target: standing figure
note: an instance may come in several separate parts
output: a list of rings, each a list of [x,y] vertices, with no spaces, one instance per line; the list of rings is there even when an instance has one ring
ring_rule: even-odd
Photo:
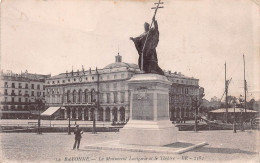
[[[74,131],[75,136],[75,140],[73,148],[73,151],[76,147],[77,144],[77,149],[79,149],[81,137],[83,136],[80,136],[84,133],[83,132],[79,127],[79,125],[76,125],[76,129]]]
[[[134,38],[132,37],[130,37],[130,41],[131,39],[134,43],[139,55],[138,63],[140,70],[142,67],[142,53],[143,55],[143,71],[146,73],[153,73],[157,74],[164,75],[164,73],[160,67],[158,65],[158,61],[157,57],[156,48],[158,44],[159,40],[159,34],[157,20],[156,22],[155,17],[153,17],[154,27],[150,29],[150,26],[146,21],[144,25],[145,32],[139,36]]]

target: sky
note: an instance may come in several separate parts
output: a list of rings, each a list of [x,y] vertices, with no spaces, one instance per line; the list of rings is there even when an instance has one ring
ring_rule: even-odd
[[[16,73],[27,70],[31,73],[48,74],[55,75],[68,71],[81,69],[83,64],[85,69],[102,68],[115,61],[115,56],[119,52],[124,62],[137,64],[138,54],[133,43],[129,38],[139,36],[144,30],[143,26],[144,22],[150,23],[154,12],[151,8],[157,0],[103,0],[99,1],[89,0],[1,0],[1,70],[11,70]],[[164,8],[159,10],[156,16],[158,23],[160,35],[160,39],[157,50],[159,65],[162,69],[180,72],[186,76],[198,78],[200,86],[205,87],[205,98],[209,99],[214,96],[221,98],[224,91],[224,64],[227,63],[227,79],[232,78],[229,89],[229,94],[235,96],[243,95],[243,54],[245,55],[246,71],[246,78],[248,85],[248,98],[260,99],[260,84],[259,79],[260,71],[260,17],[259,0],[164,0]]]

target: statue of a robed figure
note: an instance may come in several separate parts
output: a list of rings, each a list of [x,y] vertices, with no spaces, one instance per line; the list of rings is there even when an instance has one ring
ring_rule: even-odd
[[[154,22],[154,27],[151,28],[149,24],[146,21],[144,25],[145,32],[139,36],[137,37],[130,37],[130,41],[131,39],[134,43],[139,55],[138,63],[140,70],[144,71],[146,73],[153,73],[157,74],[164,75],[164,73],[160,67],[159,68],[157,55],[156,48],[157,47],[159,40],[159,33],[157,21],[155,19],[155,15],[151,24],[151,26]]]

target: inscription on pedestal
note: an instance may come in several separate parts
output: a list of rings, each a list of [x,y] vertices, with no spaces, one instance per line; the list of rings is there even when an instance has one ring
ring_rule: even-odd
[[[169,119],[168,116],[168,111],[169,113],[168,106],[169,101],[168,99],[168,95],[164,94],[159,94],[158,92],[157,97],[157,118],[158,120],[161,119],[159,120],[164,119]]]
[[[133,93],[133,97],[132,114],[132,119],[135,120],[153,120],[154,115],[153,110],[153,95],[152,93],[140,92],[138,93]]]

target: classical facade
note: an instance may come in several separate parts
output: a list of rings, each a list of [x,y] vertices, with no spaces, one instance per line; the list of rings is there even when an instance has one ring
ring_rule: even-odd
[[[27,118],[25,119],[30,118],[33,113],[38,111],[35,101],[36,98],[41,98],[44,103],[45,90],[44,86],[45,82],[45,79],[51,75],[47,75],[33,74],[27,72],[23,73],[17,74],[10,71],[5,72],[1,71],[1,84],[0,82],[1,88],[0,94],[1,100],[0,113],[2,119],[7,118]],[[43,111],[46,108],[42,108]]]
[[[115,62],[106,66],[102,69],[88,70],[80,70],[63,73],[49,78],[45,80],[46,94],[46,98],[45,96],[47,106],[52,107],[59,107],[60,117],[58,118],[67,119],[69,115],[70,118],[78,120],[93,120],[93,115],[97,121],[112,121],[123,122],[127,121],[129,117],[130,95],[127,82],[133,75],[140,72],[138,65],[122,62],[122,57],[118,54],[115,58]],[[164,72],[166,76],[172,83],[169,99],[170,103],[170,117],[172,121],[183,117],[192,118],[194,115],[194,109],[191,104],[191,97],[199,95],[199,80],[194,78],[187,77],[179,73]],[[93,99],[97,100],[94,107]]]
[[[60,116],[66,119],[70,116],[70,118],[74,119],[83,120],[92,120],[94,114],[96,120],[101,121],[126,121],[129,116],[129,92],[127,82],[133,75],[139,71],[139,67],[135,64],[131,64],[122,62],[122,58],[119,54],[116,57],[116,62],[106,66],[102,69],[88,70],[87,71],[83,69],[80,71],[63,73],[52,77],[46,80],[45,84],[46,86],[46,101],[49,107],[61,107]],[[95,106],[92,106],[93,98],[97,101]]]

